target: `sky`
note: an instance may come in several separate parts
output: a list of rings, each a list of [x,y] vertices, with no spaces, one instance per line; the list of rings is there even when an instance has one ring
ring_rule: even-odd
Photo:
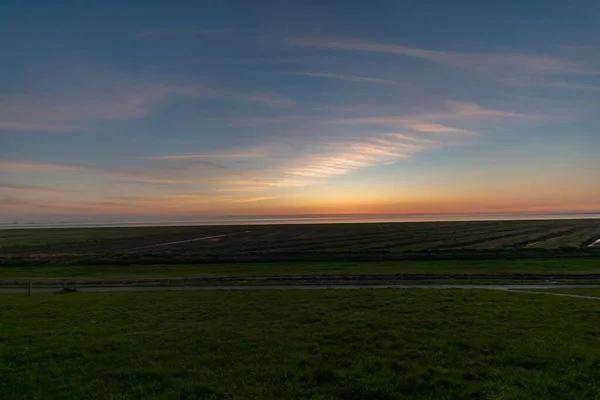
[[[507,213],[600,211],[600,2],[595,0],[466,1],[318,1],[254,0],[53,2],[24,0],[4,0],[0,8],[0,221],[113,221],[254,215]]]

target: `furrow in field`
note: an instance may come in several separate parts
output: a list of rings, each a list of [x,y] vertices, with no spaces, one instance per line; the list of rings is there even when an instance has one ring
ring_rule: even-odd
[[[521,234],[527,226],[534,229],[529,231],[545,230],[549,227],[555,227],[561,224],[554,221],[550,221],[529,222],[527,225],[520,221],[514,221],[506,222],[502,221],[478,226],[479,229],[475,229],[471,225],[469,229],[464,229],[460,230],[454,229],[431,231],[425,232],[421,235],[403,235],[396,237],[382,243],[381,237],[376,240],[364,241],[344,241],[335,245],[329,243],[325,245],[329,251],[395,251],[420,250],[439,247],[445,245],[449,248],[454,246],[451,244],[458,239],[467,239],[478,240],[489,236],[494,237],[500,233]],[[312,250],[319,250],[321,246],[317,247],[312,246]]]
[[[546,230],[542,231],[537,231],[518,234],[489,240],[466,246],[464,248],[481,249],[490,249],[508,247],[522,247],[528,243],[539,242],[552,237],[558,237],[569,232],[569,230],[557,230],[549,232]]]
[[[524,239],[524,240],[520,242],[514,243],[515,246],[520,247],[530,247],[536,244],[544,243],[545,241],[553,239],[559,239],[570,235],[575,233],[580,230],[577,228],[570,228],[560,231],[556,231],[550,232],[540,236],[533,238]]]
[[[400,231],[391,233],[383,234],[376,232],[368,234],[358,235],[347,235],[329,239],[325,238],[321,239],[317,238],[310,241],[295,241],[283,243],[274,243],[267,245],[258,242],[257,247],[249,247],[247,250],[253,251],[268,250],[280,252],[289,252],[306,250],[311,251],[323,249],[328,250],[337,246],[342,245],[360,244],[376,242],[392,237],[402,236],[427,235],[428,230],[420,230],[416,231]]]
[[[431,234],[418,237],[403,237],[402,240],[395,240],[384,242],[380,242],[376,243],[372,246],[368,246],[363,250],[374,251],[386,251],[392,249],[415,250],[431,248],[447,243],[452,240],[463,239],[475,237],[497,233],[497,230],[489,230],[485,231],[475,232],[470,231],[463,233],[455,231],[449,232],[445,232],[442,234]],[[512,229],[508,231],[513,231]]]
[[[296,246],[284,248],[280,248],[277,250],[305,249],[310,250],[345,251],[360,250],[362,249],[371,251],[378,250],[383,250],[387,247],[394,246],[400,243],[406,243],[411,244],[429,241],[433,237],[453,237],[460,234],[453,228],[441,229],[434,232],[429,231],[409,232],[403,232],[388,236],[383,236],[379,235],[366,238],[362,237],[350,239],[346,238],[335,242],[330,241],[321,243],[316,243],[306,247],[303,243]],[[387,244],[382,247],[382,242]]]
[[[596,239],[600,238],[600,228],[598,227],[588,229],[581,229],[571,234],[546,240],[530,246],[532,248],[549,248],[572,247],[585,247],[593,243]]]
[[[517,230],[487,237],[473,238],[475,239],[452,243],[438,247],[439,249],[448,248],[492,248],[499,247],[495,245],[489,246],[493,243],[500,241],[510,241],[515,240],[512,238],[518,238],[517,240],[523,240],[531,235],[541,235],[548,231],[546,229],[534,228],[535,229]]]

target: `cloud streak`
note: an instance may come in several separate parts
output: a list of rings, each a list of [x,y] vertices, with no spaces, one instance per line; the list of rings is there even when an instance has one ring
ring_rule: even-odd
[[[235,199],[231,200],[228,202],[232,204],[243,203],[248,203],[269,200],[277,198],[273,196],[260,196],[258,197],[254,197]]]
[[[382,85],[389,86],[405,86],[400,82],[396,81],[387,79],[359,76],[346,74],[333,73],[321,72],[279,72],[278,74],[301,76],[332,79],[346,81],[364,83],[369,83]]]
[[[217,154],[219,153],[211,154],[195,154],[173,155],[155,156],[143,157],[144,159],[155,160],[178,160],[201,159],[220,159],[218,160],[227,159],[249,159],[262,157],[266,154],[259,152],[247,152],[243,153],[227,153]]]
[[[293,164],[285,170],[285,175],[289,178],[328,178],[334,176],[347,174],[361,168],[370,167],[388,162],[405,158],[431,147],[433,144],[418,143],[408,140],[404,137],[398,137],[391,133],[382,137],[374,137],[368,140],[343,144],[337,144],[330,147],[334,149],[342,149],[323,155],[312,156]]]
[[[53,171],[86,175],[92,175],[101,176],[114,179],[118,181],[145,184],[192,184],[214,182],[221,180],[225,180],[223,176],[195,177],[191,177],[178,175],[175,171],[171,171],[164,169],[150,173],[127,169],[109,168],[93,165],[66,163],[56,163],[4,158],[0,158],[0,169],[4,170],[27,171],[37,173],[44,173]],[[211,166],[213,169],[221,169],[216,166]]]
[[[113,121],[146,118],[157,105],[174,96],[185,97],[189,99],[214,98],[278,108],[290,108],[296,105],[295,101],[287,97],[267,92],[255,92],[233,91],[194,84],[186,86],[159,84],[150,84],[115,88],[104,90],[101,95],[96,91],[74,95],[47,98],[40,96],[33,98],[0,96],[0,130],[11,130],[57,132],[86,131],[86,123],[97,121]]]
[[[361,107],[354,107],[354,116],[333,118],[329,117],[301,116],[285,116],[246,118],[235,121],[232,125],[245,126],[302,124],[307,125],[325,124],[348,125],[355,125],[385,127],[391,130],[407,130],[425,133],[464,135],[475,135],[476,131],[448,125],[452,122],[475,122],[479,120],[498,118],[507,118],[538,119],[538,117],[514,112],[483,107],[475,103],[459,101],[447,101],[442,111],[429,112],[400,115],[392,115],[386,114],[372,115],[369,108],[369,115],[361,116]]]
[[[0,182],[0,189],[5,189],[29,191],[54,194],[71,194],[76,192],[69,190],[61,189],[53,187],[38,185],[22,184],[4,183]]]
[[[139,39],[143,38],[158,37],[174,37],[194,35],[210,35],[231,33],[233,31],[230,29],[200,29],[191,27],[189,28],[175,28],[169,29],[159,28],[139,30],[131,36]]]
[[[448,123],[460,123],[501,118],[535,118],[530,116],[510,111],[486,108],[474,103],[451,101],[445,103],[445,107],[439,111],[435,111],[403,115],[375,115],[338,118],[316,118],[310,117],[304,122],[316,127],[334,124],[343,126],[350,125],[355,129],[359,125],[364,131],[364,139],[353,141],[334,141],[307,151],[308,155],[291,157],[282,165],[274,166],[272,171],[258,172],[254,183],[245,180],[232,183],[232,192],[238,185],[241,192],[250,187],[261,187],[267,190],[278,188],[290,188],[310,185],[324,179],[348,174],[363,168],[392,163],[412,156],[418,153],[450,144],[458,138],[476,135],[478,131],[450,125]],[[286,121],[286,117],[276,117],[274,121],[260,119],[259,122],[273,122],[277,123]],[[388,133],[376,132],[383,127]]]
[[[295,155],[281,164],[272,166],[266,171],[255,171],[256,178],[251,181],[246,179],[228,182],[226,186],[218,190],[225,192],[243,192],[250,191],[257,192],[300,187],[312,185],[321,180],[348,174],[360,169],[381,165],[406,158],[420,152],[441,146],[441,142],[429,139],[420,138],[409,134],[393,132],[385,134],[373,135],[362,140],[331,143],[314,149],[306,155]],[[258,195],[261,201],[263,196]]]
[[[330,120],[329,123],[344,124],[357,124],[371,126],[386,126],[394,128],[401,128],[424,133],[471,135],[477,134],[471,130],[449,126],[438,122],[443,121],[472,121],[480,119],[495,118],[531,118],[533,117],[508,111],[491,109],[485,108],[473,103],[452,101],[447,103],[447,111],[426,113],[401,116],[389,115],[343,118]]]
[[[420,59],[500,79],[506,79],[516,76],[560,75],[589,76],[599,75],[600,71],[583,63],[545,56],[514,53],[481,53],[431,50],[399,45],[372,43],[358,40],[346,39],[298,37],[286,40],[287,44],[326,50],[350,51],[389,54]]]

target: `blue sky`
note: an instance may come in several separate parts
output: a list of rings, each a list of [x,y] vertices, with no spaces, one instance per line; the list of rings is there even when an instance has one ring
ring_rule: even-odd
[[[0,113],[0,219],[73,220],[160,218],[250,214],[509,212],[600,210],[599,158],[600,60],[600,3],[593,1],[457,2],[216,1],[195,2],[78,2],[4,1],[0,6],[0,35],[11,40],[1,40]]]

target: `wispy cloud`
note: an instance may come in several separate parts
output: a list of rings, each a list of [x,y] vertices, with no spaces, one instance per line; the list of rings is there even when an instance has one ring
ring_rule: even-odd
[[[179,161],[194,160],[201,162],[204,160],[210,160],[226,161],[229,160],[251,160],[260,158],[271,157],[281,153],[286,147],[280,143],[274,142],[240,148],[226,149],[219,151],[216,150],[209,153],[176,154],[166,155],[157,155],[142,157],[142,159],[151,160]]]
[[[222,175],[216,174],[212,174],[209,176],[193,176],[178,174],[177,171],[173,171],[166,168],[148,171],[148,168],[111,168],[94,165],[67,163],[45,162],[16,159],[0,158],[0,169],[7,171],[11,170],[18,171],[28,171],[36,173],[45,173],[53,171],[86,175],[94,175],[107,177],[117,181],[147,184],[188,184],[214,182],[225,179]],[[220,169],[218,166],[209,165],[214,169]]]
[[[59,163],[34,161],[17,159],[0,158],[0,167],[4,170],[18,170],[41,171],[47,171],[49,170],[54,171],[77,172],[91,172],[111,174],[115,172],[111,170],[99,167],[81,164]]]
[[[78,95],[66,95],[50,98],[39,96],[33,98],[0,96],[0,125],[17,128],[20,126],[25,129],[41,129],[46,130],[48,126],[55,126],[62,127],[61,124],[100,120],[114,120],[142,118],[148,115],[153,105],[173,95],[189,96],[198,94],[197,89],[165,85],[148,85],[144,86],[138,86],[114,88],[102,94],[92,93],[82,93]]]
[[[412,135],[401,133],[391,132],[393,133],[388,133],[388,135],[394,138],[410,142],[424,143],[430,145],[436,145],[440,143],[439,141],[420,137],[416,137]]]
[[[105,90],[101,93],[94,92],[48,98],[41,95],[33,98],[0,96],[0,129],[11,130],[58,132],[81,131],[86,129],[86,122],[114,120],[140,119],[148,116],[155,106],[169,98],[175,96],[199,99],[204,98],[214,98],[258,104],[269,107],[282,108],[293,107],[296,103],[290,98],[272,93],[258,92],[234,91],[194,84],[185,86],[161,84],[151,84],[138,86],[118,87]]]
[[[177,160],[200,159],[244,159],[257,158],[265,155],[264,154],[256,153],[225,153],[221,154],[196,154],[174,155],[156,156],[144,157],[145,159],[162,160]]]
[[[422,132],[433,133],[442,133],[465,134],[476,134],[476,132],[469,130],[451,127],[440,124],[434,123],[425,123],[417,122],[415,123],[407,122],[402,125],[411,130]]]
[[[304,155],[292,155],[282,164],[274,166],[270,171],[257,172],[255,182],[245,180],[230,182],[234,191],[238,186],[241,191],[251,187],[267,190],[306,186],[331,177],[348,174],[363,168],[392,163],[427,150],[457,143],[456,140],[478,134],[477,130],[467,129],[459,125],[466,123],[474,124],[483,119],[488,127],[490,119],[507,118],[535,118],[530,116],[510,111],[488,108],[470,102],[449,101],[439,110],[402,115],[376,115],[360,116],[360,110],[354,113],[358,116],[340,118],[318,117],[310,117],[304,122],[313,126],[340,125],[352,125],[354,130],[358,127],[364,130],[363,139],[352,141],[330,141],[305,151]],[[276,117],[274,121],[261,119],[259,123],[268,122],[279,123],[288,120],[284,117]],[[384,133],[380,132],[381,128],[385,129]]]
[[[572,82],[556,79],[545,79],[541,80],[539,79],[531,80],[533,79],[520,80],[516,79],[509,82],[515,86],[528,87],[538,87],[551,88],[568,89],[577,90],[596,91],[600,91],[600,85],[597,84]]]
[[[405,86],[400,82],[396,81],[387,79],[369,77],[335,73],[319,72],[278,72],[278,74],[291,75],[312,77],[321,78],[333,79],[345,81],[376,84],[390,86]]]
[[[471,130],[455,127],[440,123],[440,121],[465,121],[472,122],[480,119],[499,118],[536,118],[534,117],[509,111],[492,109],[482,107],[474,103],[452,101],[446,103],[446,110],[438,112],[430,112],[417,114],[396,116],[397,115],[384,115],[360,117],[354,117],[333,119],[329,121],[330,123],[343,124],[357,124],[371,126],[386,126],[392,128],[400,128],[419,132],[428,133],[472,135],[477,133]]]
[[[229,192],[238,192],[242,193],[248,191],[261,192],[306,186],[316,183],[321,180],[350,173],[360,169],[388,163],[409,157],[419,152],[438,147],[441,143],[433,140],[420,138],[409,134],[392,132],[385,134],[372,134],[362,140],[337,142],[332,142],[327,145],[316,147],[304,154],[298,154],[292,155],[282,163],[270,166],[268,170],[260,171],[255,171],[255,177],[252,181],[243,179],[230,181],[218,191]],[[262,199],[263,196],[255,196]]]
[[[23,184],[5,183],[0,182],[0,189],[7,189],[39,192],[43,193],[56,194],[71,194],[75,191],[57,188],[53,187],[38,185]]]
[[[258,117],[241,119],[233,122],[234,125],[248,126],[302,124],[308,125],[323,124],[354,125],[385,127],[391,130],[406,130],[429,133],[468,135],[477,134],[472,130],[449,125],[449,123],[475,122],[495,118],[512,118],[537,119],[539,117],[510,111],[486,108],[475,103],[459,101],[446,101],[442,110],[399,115],[395,114],[373,114],[373,110],[369,106],[367,115],[361,115],[361,107],[353,107],[353,115],[340,117],[297,116]]]
[[[379,53],[417,58],[501,79],[506,79],[517,76],[562,75],[591,76],[600,74],[600,70],[580,62],[567,60],[546,56],[516,53],[480,53],[431,50],[399,45],[372,43],[358,40],[348,39],[322,38],[300,38],[287,39],[286,43],[296,45],[322,49]]]
[[[326,178],[349,173],[358,169],[372,166],[407,157],[432,146],[425,143],[418,143],[391,134],[380,137],[373,137],[367,140],[357,142],[341,143],[330,146],[332,152],[324,155],[315,155],[291,164],[285,171],[286,177]]]
[[[260,196],[256,197],[252,197],[233,199],[228,202],[233,204],[238,203],[246,203],[263,201],[268,200],[274,199],[277,197],[271,196]]]
[[[165,37],[177,37],[181,36],[204,35],[208,35],[223,34],[232,32],[232,29],[221,28],[209,29],[200,29],[196,27],[190,27],[186,28],[163,28],[143,29],[136,32],[132,35],[135,38]]]
[[[78,128],[74,126],[70,125],[62,125],[58,123],[47,122],[43,123],[32,123],[21,121],[4,121],[0,120],[0,130],[34,131],[55,132],[60,132],[81,131],[86,129],[80,127]]]

